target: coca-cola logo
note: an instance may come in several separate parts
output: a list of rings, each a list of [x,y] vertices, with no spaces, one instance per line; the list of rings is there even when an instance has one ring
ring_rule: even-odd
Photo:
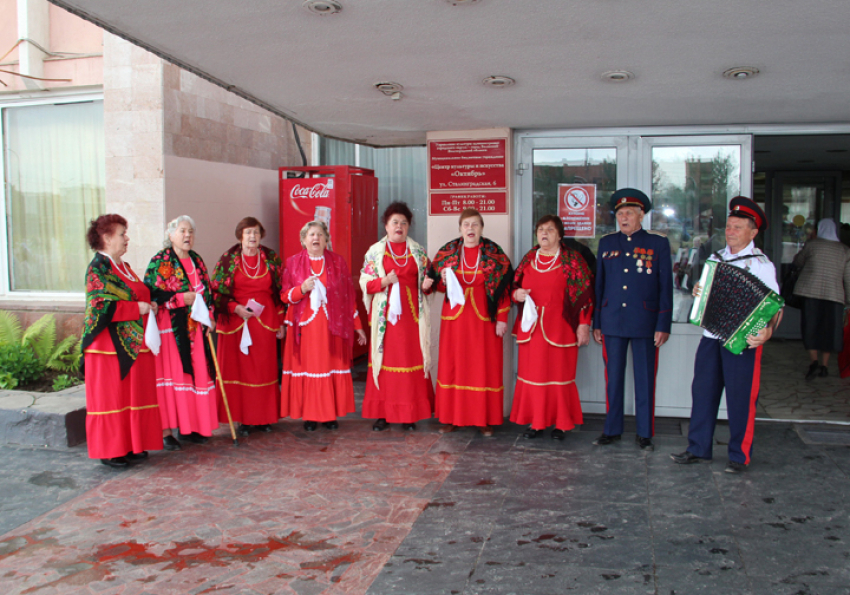
[[[328,198],[330,194],[328,185],[324,183],[320,183],[310,186],[304,186],[297,184],[292,187],[290,191],[290,198],[294,199],[298,198],[303,199],[321,199]]]

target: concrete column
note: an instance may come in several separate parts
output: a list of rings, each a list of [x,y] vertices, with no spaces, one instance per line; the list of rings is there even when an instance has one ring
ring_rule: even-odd
[[[17,0],[18,38],[24,41],[18,46],[19,66],[19,72],[23,75],[44,78],[44,69],[43,60],[48,55],[37,46],[49,51],[49,27],[48,4],[47,0]],[[36,90],[44,90],[43,82],[27,78],[22,78],[27,89]]]

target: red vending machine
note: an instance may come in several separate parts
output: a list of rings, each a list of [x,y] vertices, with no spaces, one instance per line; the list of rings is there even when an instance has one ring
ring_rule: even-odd
[[[280,183],[279,215],[280,219],[280,252],[284,260],[302,249],[299,234],[302,227],[310,221],[320,220],[328,224],[331,237],[330,249],[344,257],[350,269],[357,296],[357,304],[364,329],[369,329],[359,284],[359,278],[364,256],[368,247],[378,240],[378,181],[373,170],[350,166],[308,166],[304,167],[283,167],[279,169]],[[354,342],[354,357],[366,354],[368,346],[361,347]],[[288,177],[291,172],[305,177]]]

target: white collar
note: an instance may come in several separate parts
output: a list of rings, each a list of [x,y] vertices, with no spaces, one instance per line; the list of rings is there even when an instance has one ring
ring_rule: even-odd
[[[729,249],[728,246],[724,247],[722,254],[725,260],[726,260],[743,256],[748,256],[753,255],[757,253],[753,240],[747,246],[736,254],[732,254]]]

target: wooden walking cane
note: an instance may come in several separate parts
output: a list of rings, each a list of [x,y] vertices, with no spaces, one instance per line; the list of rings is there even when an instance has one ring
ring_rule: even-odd
[[[228,419],[230,429],[233,440],[234,446],[239,446],[235,431],[233,422],[230,411],[222,376],[217,358],[216,350],[212,340],[211,331],[207,335],[208,340],[217,375],[220,388]]]

